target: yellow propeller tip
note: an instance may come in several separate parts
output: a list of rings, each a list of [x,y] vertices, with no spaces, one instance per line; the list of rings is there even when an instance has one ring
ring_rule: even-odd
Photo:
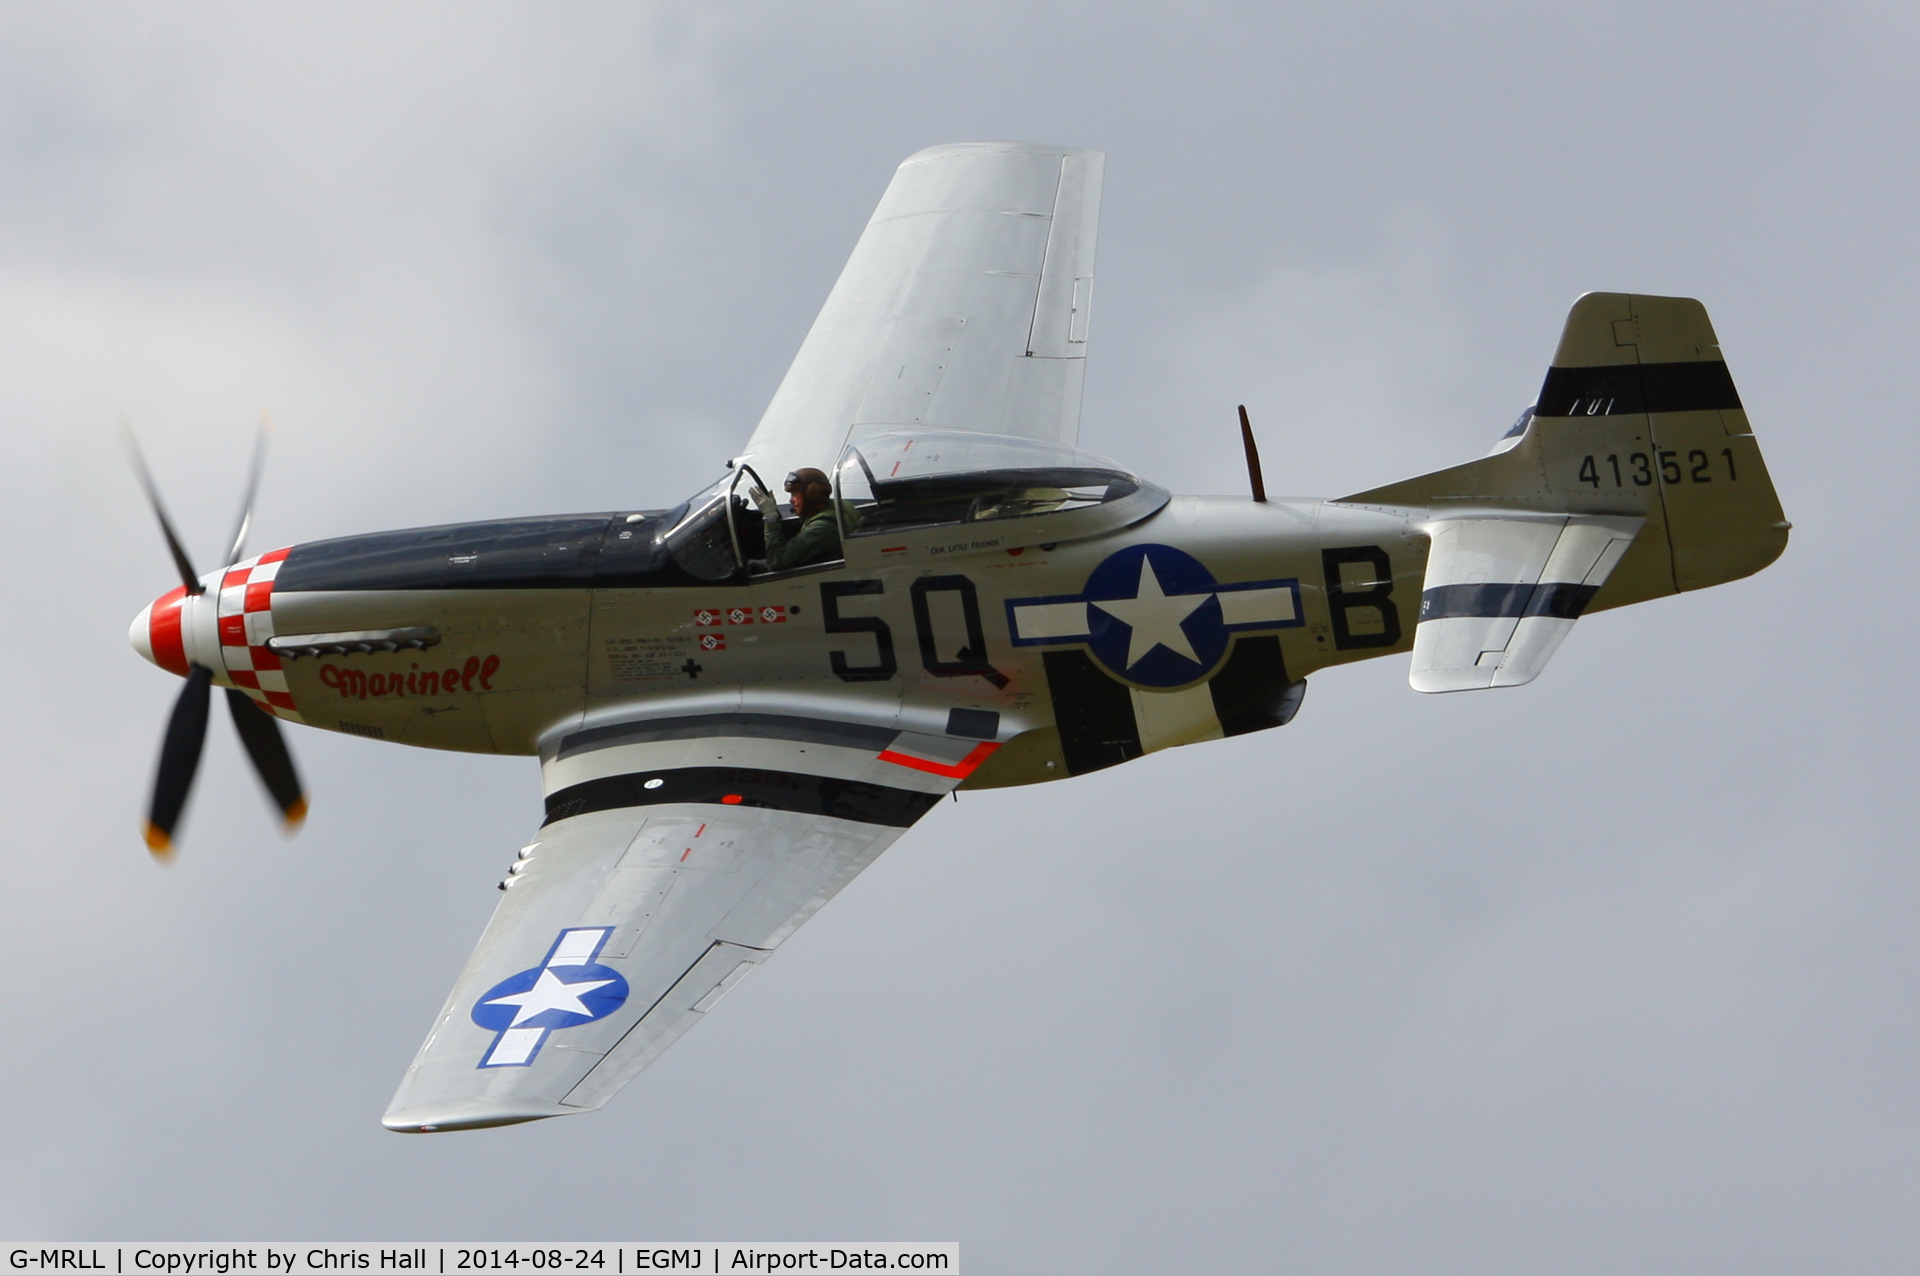
[[[286,811],[284,815],[284,820],[287,831],[292,832],[297,831],[302,825],[307,817],[309,806],[307,800],[303,797],[296,800]]]
[[[174,848],[170,835],[153,824],[149,823],[145,826],[144,835],[145,844],[156,860],[164,862],[172,859]]]

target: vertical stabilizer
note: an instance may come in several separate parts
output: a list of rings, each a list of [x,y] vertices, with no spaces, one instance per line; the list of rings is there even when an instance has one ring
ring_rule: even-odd
[[[1429,508],[1436,521],[1457,518],[1476,508],[1644,520],[1637,536],[1585,610],[1596,610],[1729,581],[1759,571],[1783,552],[1789,528],[1704,306],[1692,299],[1591,292],[1575,302],[1535,405],[1516,427],[1512,443],[1477,461],[1341,499],[1346,502]]]

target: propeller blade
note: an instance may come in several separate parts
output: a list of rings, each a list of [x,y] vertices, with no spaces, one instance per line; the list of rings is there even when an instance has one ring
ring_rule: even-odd
[[[149,472],[130,425],[122,418],[123,439],[140,483],[158,520],[176,567],[189,594],[202,594],[204,590],[165,510],[157,488]]]
[[[268,443],[272,433],[271,417],[263,413],[254,451],[250,473],[234,535],[223,566],[230,567],[242,557],[246,539],[250,529],[252,509],[262,470]]]
[[[308,805],[299,779],[276,719],[242,691],[227,687],[226,693],[231,716],[249,757],[273,800],[280,810],[289,831],[298,827],[305,818]]]
[[[209,713],[212,671],[204,666],[194,665],[170,717],[163,743],[145,831],[146,846],[161,859],[171,854],[173,836],[193,783],[202,751]]]
[[[188,799],[202,753],[210,708],[213,670],[198,664],[193,665],[172,713],[163,742],[145,832],[146,844],[158,859],[171,855],[175,831]],[[308,804],[298,775],[275,718],[241,690],[226,688],[230,713],[253,766],[291,831],[305,819]],[[123,437],[136,474],[158,521],[188,593],[205,593],[160,498],[130,425],[122,418]],[[243,555],[272,426],[271,419],[263,414],[240,514],[223,567],[232,567]]]

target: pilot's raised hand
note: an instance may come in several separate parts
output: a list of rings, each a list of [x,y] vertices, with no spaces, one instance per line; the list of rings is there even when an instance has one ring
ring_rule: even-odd
[[[749,490],[749,498],[758,508],[765,519],[776,522],[780,517],[778,503],[768,491],[756,485]]]

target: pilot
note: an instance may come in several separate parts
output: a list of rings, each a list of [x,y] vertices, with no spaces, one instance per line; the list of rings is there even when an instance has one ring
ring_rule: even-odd
[[[765,518],[768,570],[781,571],[836,560],[842,556],[839,531],[831,502],[831,486],[825,472],[808,466],[788,474],[784,485],[800,527],[795,532],[781,516],[772,494],[756,489],[751,496]]]

